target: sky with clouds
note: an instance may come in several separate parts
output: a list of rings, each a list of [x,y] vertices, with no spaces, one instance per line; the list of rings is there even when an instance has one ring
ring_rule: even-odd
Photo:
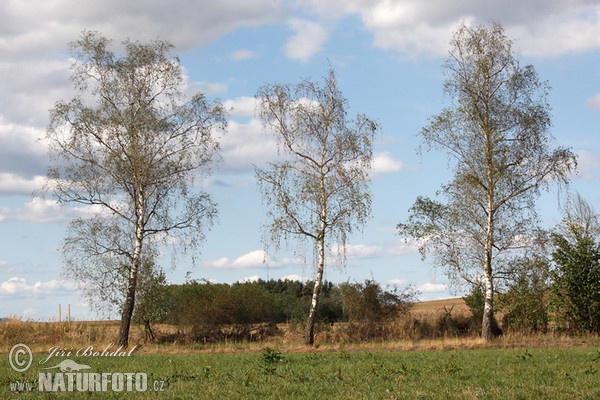
[[[58,304],[70,304],[74,319],[94,318],[77,293],[75,283],[61,275],[60,247],[68,221],[86,211],[61,207],[51,198],[38,198],[48,163],[44,139],[49,110],[56,101],[69,99],[73,93],[69,76],[72,60],[67,44],[76,39],[84,29],[98,31],[118,44],[126,37],[143,42],[159,38],[173,42],[183,65],[190,90],[205,92],[209,98],[221,100],[231,111],[228,129],[221,141],[222,161],[202,184],[219,204],[219,218],[207,236],[195,267],[180,258],[173,267],[170,256],[159,260],[171,282],[182,283],[188,278],[227,282],[275,278],[305,279],[313,277],[313,260],[309,247],[293,244],[266,252],[261,239],[265,213],[254,178],[254,165],[261,165],[276,158],[276,145],[255,117],[254,94],[261,85],[272,83],[295,83],[304,78],[320,80],[332,65],[353,113],[364,113],[381,123],[381,133],[376,142],[372,188],[373,216],[362,233],[349,238],[346,266],[328,265],[325,278],[334,282],[374,279],[385,284],[416,285],[425,300],[455,296],[441,270],[421,260],[415,249],[396,235],[395,227],[418,195],[434,196],[437,189],[450,178],[444,153],[417,153],[419,131],[447,102],[442,95],[443,76],[441,67],[452,33],[460,23],[485,24],[491,19],[501,22],[520,53],[521,62],[534,65],[541,78],[550,82],[553,119],[552,133],[559,144],[570,146],[579,156],[579,173],[572,177],[572,187],[599,209],[600,193],[600,5],[597,0],[429,0],[246,0],[209,0],[198,2],[179,0],[32,0],[0,2],[0,233],[0,316],[15,315],[45,320],[57,318]],[[552,189],[538,203],[544,225],[549,228],[561,221],[557,201],[562,194]]]

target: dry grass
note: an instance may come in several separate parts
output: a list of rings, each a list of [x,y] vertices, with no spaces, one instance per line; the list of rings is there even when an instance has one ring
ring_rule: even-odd
[[[338,323],[332,325],[326,324],[317,325],[315,347],[306,347],[303,342],[303,327],[295,324],[281,324],[277,326],[277,333],[265,340],[250,342],[225,341],[210,344],[169,341],[150,343],[144,342],[144,332],[140,327],[132,326],[130,340],[131,346],[136,346],[135,354],[241,353],[259,353],[266,347],[276,348],[287,353],[346,351],[390,351],[445,350],[491,348],[539,348],[597,346],[600,342],[598,336],[572,337],[553,333],[533,335],[508,333],[491,342],[482,341],[474,330],[461,331],[468,320],[470,313],[462,298],[417,303],[410,314],[397,321],[383,325]],[[3,344],[0,351],[7,353],[14,344],[21,343],[27,344],[36,353],[47,353],[52,346],[59,346],[66,349],[79,349],[93,345],[95,349],[103,349],[117,341],[119,321],[75,321],[70,324],[54,322],[38,322],[14,317],[0,323],[0,339]],[[183,328],[169,325],[158,325],[154,328],[158,338],[171,338]]]

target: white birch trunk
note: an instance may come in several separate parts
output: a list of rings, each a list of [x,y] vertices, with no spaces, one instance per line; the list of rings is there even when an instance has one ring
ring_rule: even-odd
[[[126,348],[128,344],[130,326],[135,304],[136,290],[137,285],[138,273],[141,263],[142,251],[144,235],[143,229],[145,212],[142,196],[139,194],[138,202],[136,223],[135,232],[135,246],[129,273],[126,298],[123,309],[121,318],[121,322],[118,340],[118,345]]]
[[[493,334],[492,327],[494,316],[493,304],[494,292],[492,265],[493,256],[494,234],[493,198],[491,194],[488,203],[488,217],[486,231],[484,273],[485,299],[483,315],[481,336],[484,340],[488,341],[493,339]]]
[[[318,263],[317,268],[317,272],[315,280],[311,303],[305,334],[305,345],[313,345],[314,341],[314,330],[316,311],[319,297],[322,285],[322,281],[324,272],[325,254],[324,233],[317,240]]]

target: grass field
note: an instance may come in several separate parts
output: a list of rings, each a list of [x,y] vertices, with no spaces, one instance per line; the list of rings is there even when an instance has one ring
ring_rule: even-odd
[[[5,356],[1,360],[0,397],[4,399],[13,398],[40,398],[207,399],[594,399],[600,398],[600,350],[596,347],[573,347],[544,349],[492,349],[425,351],[369,352],[360,351],[314,352],[284,354],[272,349],[264,349],[258,353],[239,353],[142,355],[125,358],[91,357],[72,357],[77,363],[91,365],[90,372],[144,372],[147,376],[147,391],[136,393],[134,385],[132,392],[113,392],[109,383],[107,392],[101,393],[51,393],[39,392],[38,373],[43,372],[38,364],[44,357],[39,355],[34,356],[33,368],[22,374],[11,370]],[[17,393],[12,391],[16,382],[32,384],[35,391]]]

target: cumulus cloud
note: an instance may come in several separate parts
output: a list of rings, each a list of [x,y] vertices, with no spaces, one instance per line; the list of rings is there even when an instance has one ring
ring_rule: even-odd
[[[18,179],[25,180],[29,180],[38,175],[45,175],[48,164],[46,153],[47,148],[45,142],[40,140],[44,135],[44,129],[29,125],[25,125],[8,121],[6,116],[0,115],[0,161],[0,173],[12,174],[12,177],[4,176],[1,178],[8,181]],[[0,83],[0,92],[2,92],[2,88]],[[3,81],[0,77],[0,82]]]
[[[305,282],[309,280],[309,278],[295,274],[289,274],[291,275],[287,275],[280,279],[282,279],[283,280]]]
[[[469,24],[485,24],[492,20],[497,20],[503,24],[509,37],[518,39],[518,46],[525,55],[542,56],[554,56],[600,48],[600,4],[592,0],[574,0],[566,2],[562,0],[508,0],[500,2],[483,2],[476,0],[450,1],[446,0],[432,0],[428,1],[412,0],[389,1],[385,0],[368,1],[364,0],[313,0],[305,3],[305,11],[320,14],[323,19],[342,18],[347,15],[359,15],[365,27],[372,33],[374,45],[386,49],[395,50],[411,56],[420,56],[425,55],[438,56],[447,54],[449,40],[457,25],[462,22]]]
[[[101,206],[90,206],[71,208],[73,207],[64,207],[56,201],[39,197],[34,197],[21,207],[14,209],[4,207],[0,208],[0,222],[8,220],[14,220],[39,223],[66,223],[77,217],[87,215],[91,213],[102,212]]]
[[[228,99],[223,102],[223,106],[229,111],[231,116],[238,117],[253,117],[255,114],[257,100],[253,97],[247,96],[244,96],[233,99]]]
[[[302,61],[307,61],[315,54],[322,50],[324,43],[329,39],[329,33],[327,29],[318,22],[311,21],[300,19],[291,19],[289,25],[296,34],[285,44],[285,49],[286,55],[290,58]]]
[[[42,176],[35,176],[32,178],[27,178],[11,173],[0,172],[0,194],[16,194],[29,195],[35,191],[41,190],[45,182],[45,178]]]
[[[240,269],[263,268],[268,267],[273,268],[277,268],[292,265],[298,265],[303,262],[297,258],[284,258],[280,260],[267,254],[264,250],[253,250],[232,260],[227,257],[222,257],[212,261],[207,262],[203,265],[207,268],[216,269]]]
[[[20,277],[12,277],[6,281],[0,283],[0,298],[5,297],[22,297],[60,295],[70,295],[76,291],[77,286],[76,282],[64,280],[37,281],[32,284],[28,283],[26,278]]]
[[[0,221],[9,220],[15,220],[41,223],[62,222],[66,222],[72,218],[72,209],[64,208],[57,202],[53,200],[49,200],[38,197],[35,197],[21,207],[13,210],[7,208],[0,209]]]
[[[267,261],[268,257],[264,250],[254,250],[235,259],[230,265],[234,268],[247,268],[254,267],[262,265]]]
[[[225,34],[240,29],[283,21],[289,17],[289,11],[283,0],[254,0],[246,2],[236,2],[217,0],[190,3],[183,0],[174,0],[170,2],[138,0],[123,1],[109,0],[100,3],[89,0],[34,0],[26,2],[12,2],[0,4],[0,52],[4,55],[0,68],[0,110],[12,122],[39,127],[46,127],[48,111],[57,99],[71,98],[72,85],[69,81],[69,68],[73,60],[68,57],[67,44],[78,39],[83,29],[100,32],[112,40],[117,48],[123,40],[131,37],[144,43],[158,38],[170,40],[176,47],[176,52],[183,52],[196,46],[209,43]],[[191,89],[199,89],[209,94],[222,92],[227,86],[219,83],[200,82],[191,84]],[[238,58],[249,57],[250,53],[237,53]]]
[[[402,255],[410,254],[414,254],[418,253],[418,243],[413,240],[406,241],[402,239],[392,244],[387,251],[389,255],[395,256]]]
[[[263,267],[268,259],[267,254],[262,250],[255,250],[238,257],[234,260],[230,260],[228,257],[223,257],[205,264],[208,268],[225,269],[237,269],[252,268]]]
[[[380,256],[383,251],[383,246],[379,245],[372,245],[356,244],[354,245],[350,244],[346,246],[346,257],[356,259],[371,258]]]
[[[392,156],[390,152],[382,152],[374,155],[372,168],[372,172],[376,174],[396,172],[406,168],[406,165],[401,161],[396,159]]]
[[[223,102],[224,107],[229,110],[232,118],[229,123],[227,133],[221,140],[221,152],[223,160],[220,171],[242,173],[252,171],[254,165],[261,166],[266,162],[271,161],[277,156],[277,145],[273,135],[266,131],[259,120],[254,117],[256,105],[256,98],[245,96],[233,99],[229,99]]]
[[[425,293],[429,293],[444,292],[448,290],[448,288],[446,284],[440,283],[436,283],[428,282],[426,283],[418,286],[417,288],[420,292]]]
[[[175,0],[168,2],[153,0],[132,0],[128,1],[110,0],[99,2],[88,0],[36,0],[25,2],[12,2],[3,6],[1,23],[5,40],[0,41],[0,50],[3,54],[20,53],[32,54],[47,53],[50,49],[63,48],[67,42],[76,39],[82,27],[102,32],[118,41],[131,37],[144,41],[160,38],[170,38],[177,47],[184,49],[207,42],[239,28],[252,27],[280,20],[288,13],[284,1],[279,0],[256,0],[244,2],[215,0],[199,2],[190,2],[183,0]]]

